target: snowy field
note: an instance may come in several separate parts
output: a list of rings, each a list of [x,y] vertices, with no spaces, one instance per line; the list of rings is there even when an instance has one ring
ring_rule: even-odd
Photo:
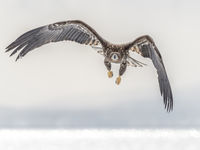
[[[29,130],[22,129],[16,130],[5,130],[1,129],[0,132],[0,150],[123,150],[136,149],[134,150],[143,149],[154,150],[158,149],[167,150],[196,150],[200,148],[200,130],[173,130],[169,129],[165,130],[163,129],[159,130],[145,129],[147,130],[137,129],[115,129],[111,130],[107,129],[106,130],[100,129],[101,130],[94,129],[74,130],[66,130],[62,129],[54,130],[49,129],[43,130],[44,129],[34,130],[35,129]]]

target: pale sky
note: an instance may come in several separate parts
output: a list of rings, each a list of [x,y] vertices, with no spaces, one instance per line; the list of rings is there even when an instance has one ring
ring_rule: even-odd
[[[1,44],[0,63],[1,74],[0,75],[0,107],[5,108],[27,109],[28,108],[57,108],[77,110],[82,109],[102,109],[115,107],[119,104],[134,105],[132,108],[143,111],[141,99],[145,106],[149,103],[149,107],[144,108],[149,112],[153,109],[165,112],[160,94],[156,71],[153,66],[150,60],[137,56],[138,60],[148,64],[148,66],[141,68],[135,68],[129,67],[126,72],[122,77],[122,81],[120,86],[115,85],[115,80],[118,74],[119,65],[113,65],[114,77],[108,80],[107,71],[103,62],[104,58],[89,46],[85,46],[70,42],[61,42],[53,44],[49,44],[39,48],[29,53],[22,59],[17,62],[14,61],[16,56],[9,58],[9,54],[4,53],[6,47],[19,36],[25,32],[34,28],[59,21],[77,19],[84,21],[94,28],[97,32],[107,40],[114,43],[125,43],[133,40],[139,36],[149,34],[154,40],[162,55],[174,95],[174,113],[179,110],[184,111],[182,107],[190,100],[195,103],[200,95],[198,90],[200,87],[200,77],[199,61],[200,49],[199,45],[200,39],[200,21],[199,17],[200,13],[200,2],[197,0],[179,0],[175,1],[171,0],[167,1],[153,0],[149,1],[141,0],[102,0],[100,1],[88,0],[81,1],[73,0],[1,0],[0,11],[1,24],[0,25],[1,32],[0,37]],[[194,104],[191,104],[191,109],[193,109]],[[138,101],[141,105],[137,107]],[[153,107],[151,103],[156,105]]]

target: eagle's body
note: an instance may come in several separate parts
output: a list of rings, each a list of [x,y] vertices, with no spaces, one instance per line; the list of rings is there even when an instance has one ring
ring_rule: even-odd
[[[110,77],[114,76],[111,70],[111,63],[116,63],[120,64],[119,75],[116,80],[116,84],[119,84],[121,80],[121,77],[125,72],[128,65],[136,67],[146,65],[136,60],[129,55],[130,52],[135,52],[143,56],[151,59],[154,65],[157,70],[159,83],[161,94],[163,97],[165,108],[169,111],[173,109],[173,98],[171,88],[161,56],[154,42],[150,36],[146,35],[138,38],[132,42],[125,44],[118,45],[112,44],[104,39],[91,27],[82,21],[76,20],[67,21],[59,22],[52,24],[40,27],[27,32],[18,38],[12,43],[7,47],[7,51],[13,50],[10,56],[14,55],[18,51],[20,51],[19,55],[18,55],[16,60],[26,55],[30,51],[45,44],[52,42],[56,42],[68,40],[69,41],[74,41],[81,44],[89,45],[93,48],[98,49],[98,53],[102,54],[105,58],[104,63],[108,71],[108,76]]]

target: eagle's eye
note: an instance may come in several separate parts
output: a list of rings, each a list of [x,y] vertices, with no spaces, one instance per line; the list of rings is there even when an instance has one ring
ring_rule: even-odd
[[[111,57],[111,58],[113,61],[117,61],[119,59],[118,55],[114,53]]]

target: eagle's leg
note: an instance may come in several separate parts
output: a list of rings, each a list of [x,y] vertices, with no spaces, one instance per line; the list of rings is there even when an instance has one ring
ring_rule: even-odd
[[[111,64],[105,57],[104,62],[104,63],[108,71],[108,73],[107,73],[109,78],[111,78],[113,76],[113,72],[111,70]]]
[[[120,64],[119,75],[116,80],[115,82],[118,86],[119,85],[121,81],[121,77],[124,73],[126,70],[127,66],[127,62],[125,61],[124,61]]]

